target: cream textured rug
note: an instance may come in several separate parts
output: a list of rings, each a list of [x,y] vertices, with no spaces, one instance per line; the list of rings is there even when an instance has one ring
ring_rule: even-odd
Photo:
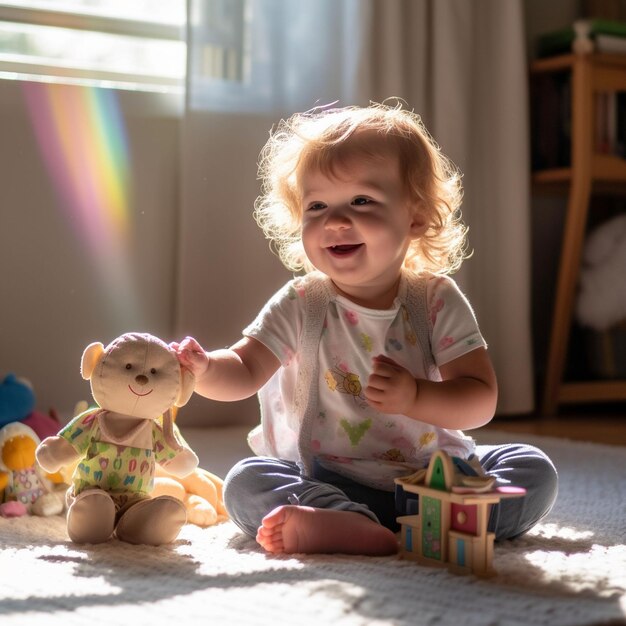
[[[187,524],[175,545],[156,549],[113,542],[93,547],[76,546],[67,540],[63,518],[0,519],[0,625],[110,625],[197,624],[252,625],[301,624],[352,626],[365,624],[462,626],[531,625],[567,626],[626,623],[626,448],[569,442],[562,440],[524,436],[523,440],[540,445],[554,460],[560,475],[560,495],[550,516],[523,539],[496,545],[494,562],[499,576],[486,580],[454,575],[443,569],[426,568],[394,557],[376,558],[342,556],[267,556],[249,539],[242,536],[230,522],[204,530]],[[183,430],[188,441],[199,453],[202,466],[220,473],[236,458],[245,454],[242,429],[215,431]],[[523,439],[507,433],[481,433],[478,440],[488,443]]]

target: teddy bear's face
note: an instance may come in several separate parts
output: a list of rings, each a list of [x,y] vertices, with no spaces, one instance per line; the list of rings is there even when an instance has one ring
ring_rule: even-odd
[[[179,363],[174,353],[158,343],[139,338],[130,338],[111,344],[102,355],[91,379],[93,397],[103,409],[146,419],[156,419],[174,405],[180,391],[181,375]]]

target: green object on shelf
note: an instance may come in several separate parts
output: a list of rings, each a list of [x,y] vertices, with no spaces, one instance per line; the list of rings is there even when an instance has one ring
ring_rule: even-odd
[[[626,22],[614,20],[598,19],[589,19],[587,20],[578,20],[570,27],[541,35],[537,39],[537,56],[541,58],[559,54],[570,53],[572,50],[572,45],[578,36],[583,38],[586,36],[589,40],[593,40],[598,35],[607,35],[620,38],[626,38]]]

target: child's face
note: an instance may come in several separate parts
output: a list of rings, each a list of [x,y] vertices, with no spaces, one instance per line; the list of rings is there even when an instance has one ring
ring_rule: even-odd
[[[395,293],[401,269],[410,241],[422,233],[424,221],[417,212],[411,210],[410,201],[401,178],[398,158],[389,156],[383,159],[365,159],[354,156],[335,174],[326,174],[316,171],[304,174],[301,179],[303,220],[302,225],[302,240],[307,257],[316,268],[331,278],[338,289],[346,296],[362,304],[378,305],[382,294]]]

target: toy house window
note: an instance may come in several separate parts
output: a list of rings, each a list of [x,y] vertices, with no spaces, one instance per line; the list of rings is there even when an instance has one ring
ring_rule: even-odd
[[[451,527],[455,530],[476,535],[478,532],[478,517],[476,505],[465,505],[451,504]]]
[[[413,532],[411,527],[406,527],[405,532],[405,549],[410,552],[414,551],[413,550]]]
[[[186,69],[186,43],[185,38],[187,19],[185,0],[15,0],[0,4],[0,78],[111,87],[136,90],[183,93]]]
[[[462,567],[466,565],[465,546],[465,541],[459,538],[457,541],[457,565],[462,566]]]

